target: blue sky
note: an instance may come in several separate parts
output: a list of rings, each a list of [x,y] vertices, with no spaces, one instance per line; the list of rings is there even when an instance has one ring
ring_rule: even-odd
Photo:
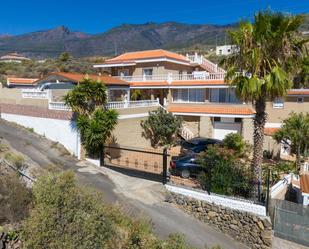
[[[258,10],[266,10],[269,6],[272,10],[293,13],[309,13],[309,0],[201,0],[153,0],[155,1],[127,0],[108,1],[100,0],[39,0],[1,0],[0,34],[19,34],[32,31],[43,30],[63,25],[68,27],[73,30],[89,33],[98,33],[103,32],[112,27],[125,23],[133,23],[158,22],[175,21],[179,22],[203,24],[207,23],[222,24],[236,22],[244,18],[250,18]]]

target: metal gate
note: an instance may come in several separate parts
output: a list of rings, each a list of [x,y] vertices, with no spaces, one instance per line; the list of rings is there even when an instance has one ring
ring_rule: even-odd
[[[168,156],[166,148],[162,150],[148,149],[142,149],[130,147],[116,146],[104,146],[104,166],[109,167],[122,172],[139,177],[146,178],[152,180],[157,180],[161,181],[164,185],[167,181],[167,172]]]
[[[305,208],[301,209],[300,207],[293,210],[289,210],[278,207],[275,207],[274,220],[274,232],[275,236],[301,244],[306,245],[304,246],[309,246],[309,217],[308,210]]]

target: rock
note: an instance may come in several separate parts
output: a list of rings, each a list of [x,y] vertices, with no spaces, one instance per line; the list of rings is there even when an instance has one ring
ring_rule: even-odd
[[[239,227],[236,225],[231,224],[229,227],[234,230],[237,231],[239,230]]]
[[[198,207],[197,210],[199,212],[203,212],[203,208],[202,207]]]
[[[263,221],[258,221],[257,223],[258,227],[262,230],[264,230],[264,226],[262,222]]]
[[[218,214],[217,213],[213,211],[209,211],[208,213],[208,217],[211,219],[215,218]]]
[[[237,225],[239,223],[234,219],[229,222],[232,224]]]

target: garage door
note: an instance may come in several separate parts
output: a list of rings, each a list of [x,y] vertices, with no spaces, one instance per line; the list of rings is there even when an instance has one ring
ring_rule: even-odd
[[[241,131],[241,123],[220,122],[219,122],[215,122],[214,125],[214,129],[213,138],[222,140],[223,139],[224,139],[227,134],[232,133],[240,133]]]

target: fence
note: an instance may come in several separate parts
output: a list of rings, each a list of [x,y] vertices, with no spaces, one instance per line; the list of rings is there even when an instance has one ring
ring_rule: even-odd
[[[275,236],[301,244],[306,245],[304,246],[309,246],[309,207],[301,204],[291,202],[284,200],[280,200],[272,199],[271,202],[270,215],[274,225],[274,232]]]

